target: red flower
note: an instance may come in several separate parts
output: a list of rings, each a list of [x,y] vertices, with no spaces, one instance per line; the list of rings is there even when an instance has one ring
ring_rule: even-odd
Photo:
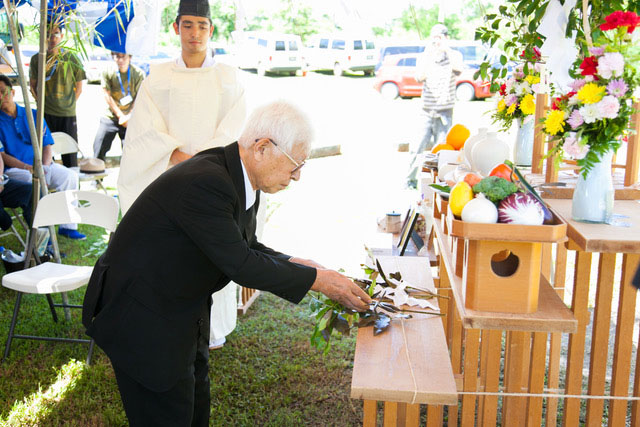
[[[530,51],[527,47],[527,49],[523,50],[520,55],[521,58],[523,58],[537,61],[541,59],[541,53],[540,49],[534,46]]]
[[[500,87],[499,91],[500,95],[505,96],[506,96],[506,84],[503,83]]]
[[[605,19],[606,22],[600,25],[600,29],[604,31],[612,30],[621,27],[626,27],[628,33],[632,33],[636,27],[640,26],[640,17],[634,12],[630,12],[616,11],[607,16]]]
[[[560,102],[562,102],[562,98],[560,97],[558,97],[553,99],[551,109],[554,110],[560,110]]]
[[[596,56],[585,57],[579,68],[582,70],[581,75],[585,76],[594,75],[596,74],[598,65],[598,60]]]

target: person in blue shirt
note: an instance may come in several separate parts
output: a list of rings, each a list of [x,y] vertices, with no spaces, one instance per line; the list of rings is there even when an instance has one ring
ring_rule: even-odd
[[[0,74],[0,140],[4,146],[0,149],[0,153],[7,168],[5,172],[11,180],[22,182],[31,183],[32,179],[34,155],[31,140],[27,117],[27,113],[25,108],[16,104],[14,100],[15,93],[8,77]],[[70,190],[77,190],[79,186],[79,174],[73,170],[53,162],[52,151],[53,139],[45,122],[43,141],[42,161],[47,185],[59,191]],[[62,224],[59,228],[59,234],[68,238],[78,240],[82,240],[87,237],[77,231],[77,224]],[[35,121],[36,111],[33,109],[32,113]]]
[[[22,208],[24,218],[29,225],[31,224],[32,196],[32,185],[29,183],[8,179],[0,179],[0,229],[5,230],[10,228],[12,224],[12,216],[3,208]],[[0,176],[4,171],[4,164],[0,155]],[[3,145],[0,142],[0,151]]]

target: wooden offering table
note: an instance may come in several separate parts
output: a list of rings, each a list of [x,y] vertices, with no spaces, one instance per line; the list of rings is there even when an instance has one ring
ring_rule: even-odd
[[[552,333],[571,333],[577,331],[577,321],[555,292],[546,274],[541,276],[538,310],[532,313],[504,313],[475,311],[465,307],[462,275],[456,273],[456,255],[453,251],[455,246],[447,224],[447,218],[441,207],[441,201],[436,200],[436,217],[434,221],[434,231],[440,253],[440,258],[438,287],[441,294],[452,296],[447,307],[442,310],[447,312],[445,327],[454,373],[462,379],[462,395],[460,412],[458,405],[449,407],[447,426],[497,425],[499,413],[504,426],[521,424],[540,425],[543,411],[542,394],[545,390],[547,340]],[[440,421],[429,425],[443,425]]]
[[[572,294],[571,309],[578,321],[578,332],[569,336],[567,365],[564,391],[566,395],[585,396],[581,398],[565,398],[562,421],[564,426],[584,425],[589,426],[607,425],[611,426],[640,425],[640,407],[638,399],[640,395],[640,358],[636,358],[633,395],[629,397],[629,387],[632,355],[634,346],[633,335],[636,311],[636,290],[630,283],[640,262],[640,201],[616,200],[614,207],[614,213],[625,217],[619,221],[629,223],[630,227],[601,224],[587,224],[571,220],[571,200],[548,200],[549,205],[567,221],[568,250],[576,251],[574,281],[570,287]],[[589,310],[590,283],[594,256],[598,258],[598,265],[593,313],[593,319]],[[582,389],[585,350],[589,352],[589,366],[587,391]],[[557,274],[563,275],[566,250],[558,252]],[[552,348],[555,344],[557,353],[550,356],[559,363],[560,336],[552,338]],[[612,319],[612,303],[617,296],[617,317]],[[581,403],[586,399],[586,416],[580,416]],[[609,366],[608,357],[609,347],[613,347],[613,361]],[[609,335],[613,321],[616,334]],[[608,401],[608,412],[604,415],[605,401]],[[617,267],[621,268],[620,281],[616,273]],[[607,399],[607,396],[615,396],[619,399]],[[631,403],[630,420],[627,415]],[[555,402],[551,403],[555,414]],[[591,347],[587,348],[590,339]]]
[[[404,320],[393,320],[387,330],[377,336],[373,336],[373,327],[360,328],[358,332],[354,363],[351,392],[351,398],[364,399],[364,426],[377,426],[377,401],[384,402],[384,426],[418,426],[420,419],[420,404],[427,404],[427,421],[442,420],[443,407],[438,405],[455,405],[458,399],[441,317],[430,315],[412,314],[413,318]],[[415,286],[435,292],[427,257],[395,257],[377,257],[384,270],[388,273],[399,271],[405,281]]]

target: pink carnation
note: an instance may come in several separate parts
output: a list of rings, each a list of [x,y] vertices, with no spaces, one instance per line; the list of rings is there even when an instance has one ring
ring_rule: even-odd
[[[627,85],[623,79],[617,79],[611,81],[607,86],[607,90],[609,94],[613,95],[619,98],[623,96],[627,93],[628,89]]]
[[[603,47],[592,47],[588,49],[590,55],[593,56],[600,56],[604,54],[605,50],[605,46],[601,46]]]
[[[624,57],[618,52],[608,52],[599,58],[597,70],[598,75],[606,79],[609,79],[614,76],[616,77],[620,77],[624,70]]]
[[[601,101],[597,103],[598,107],[598,111],[601,118],[607,118],[612,119],[617,117],[620,108],[620,104],[618,100],[615,96],[608,95],[604,97]]]
[[[515,94],[511,94],[505,97],[505,102],[507,106],[511,106],[513,103],[517,102],[518,98]]]
[[[571,88],[573,92],[578,92],[586,83],[585,79],[575,79],[570,85]]]
[[[584,145],[579,144],[578,140],[576,138],[576,133],[571,132],[564,142],[563,147],[564,152],[575,159],[579,160],[585,157],[588,151],[588,147]]]
[[[578,110],[577,109],[572,112],[570,116],[567,120],[567,123],[571,126],[572,130],[577,128],[584,123],[584,120],[582,116]]]

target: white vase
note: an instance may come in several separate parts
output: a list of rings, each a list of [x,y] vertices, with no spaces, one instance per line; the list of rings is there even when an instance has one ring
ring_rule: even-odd
[[[534,123],[533,116],[528,116],[524,119],[517,119],[518,131],[517,129],[516,141],[514,145],[514,161],[517,166],[531,166],[532,164],[534,133]]]
[[[506,142],[501,140],[496,132],[488,132],[485,138],[475,144],[472,151],[473,169],[479,171],[484,176],[488,176],[492,169],[506,160],[511,160],[511,146]]]
[[[477,134],[474,135],[467,139],[462,149],[464,160],[472,169],[473,167],[472,151],[476,143],[478,143],[483,140],[486,136],[488,132],[488,128],[484,127],[479,128]]]
[[[613,213],[614,197],[614,192],[611,168],[613,153],[612,149],[602,156],[600,160],[589,172],[585,180],[580,172],[573,196],[572,207],[572,218],[577,221],[595,223],[608,223],[611,219]]]

